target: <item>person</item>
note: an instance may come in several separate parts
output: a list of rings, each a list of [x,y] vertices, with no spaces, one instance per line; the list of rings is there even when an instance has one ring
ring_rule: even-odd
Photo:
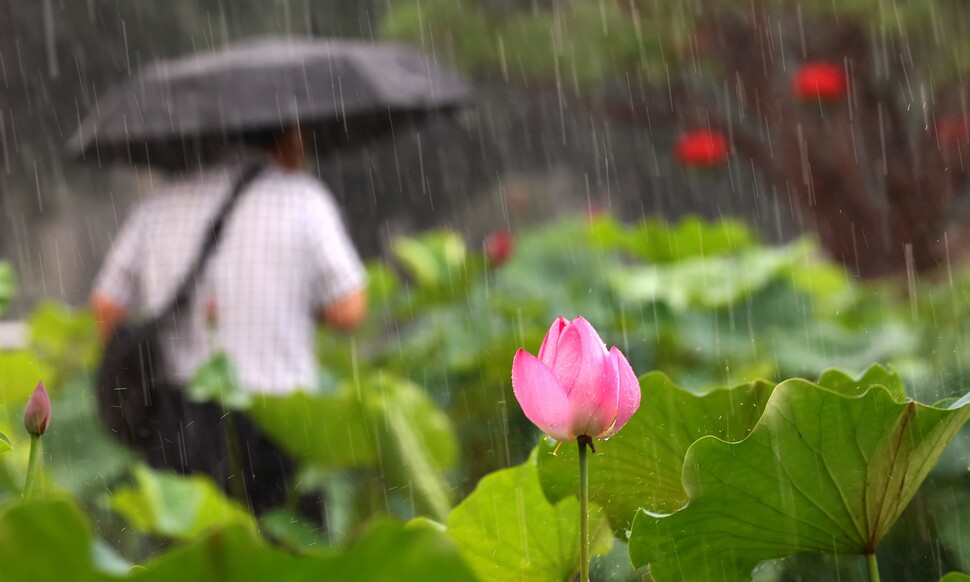
[[[195,294],[186,313],[172,314],[161,340],[173,384],[185,386],[198,367],[214,355],[206,322],[218,314],[218,346],[231,360],[243,389],[256,394],[284,394],[318,385],[313,339],[318,322],[344,331],[359,325],[367,313],[365,270],[341,219],[335,201],[324,185],[304,171],[307,160],[299,127],[247,137],[246,147],[235,149],[225,160],[169,181],[138,205],[119,231],[96,279],[89,302],[102,338],[108,338],[117,324],[139,313],[157,313],[171,298],[201,247],[205,233],[244,167],[260,162],[264,167],[242,192],[226,223],[217,247],[196,280]],[[194,405],[180,395],[170,395],[180,403],[168,409],[173,430],[159,432],[159,447],[148,455],[151,464],[187,472],[207,472],[228,491],[231,447],[241,454],[248,503],[257,514],[281,503],[286,497],[294,463],[241,415],[229,415],[212,404]],[[235,417],[236,443],[225,442],[217,425]]]

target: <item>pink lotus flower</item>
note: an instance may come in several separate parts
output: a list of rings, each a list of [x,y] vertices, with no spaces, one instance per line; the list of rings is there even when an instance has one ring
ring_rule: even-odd
[[[51,404],[43,382],[41,380],[37,385],[29,400],[25,409],[24,418],[24,423],[25,427],[30,434],[34,436],[39,436],[43,435],[49,424],[51,413]]]
[[[580,437],[608,438],[620,430],[638,409],[641,397],[638,379],[625,357],[616,347],[608,350],[593,327],[581,316],[570,322],[560,317],[553,323],[540,348],[538,358],[520,348],[515,355],[512,370],[513,391],[526,417],[548,435],[561,442],[575,440]]]

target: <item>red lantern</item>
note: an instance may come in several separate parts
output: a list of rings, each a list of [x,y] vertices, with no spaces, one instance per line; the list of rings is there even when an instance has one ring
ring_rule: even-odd
[[[680,164],[687,167],[713,167],[721,165],[727,161],[729,153],[727,140],[723,134],[714,130],[697,130],[682,134],[676,141],[674,147],[674,155]]]
[[[514,237],[508,230],[501,230],[492,233],[485,239],[485,254],[487,261],[491,266],[496,267],[500,266],[508,260],[514,248]]]
[[[831,101],[843,99],[847,85],[843,68],[832,63],[820,61],[804,63],[795,73],[792,80],[792,87],[795,94],[800,100],[810,101]]]

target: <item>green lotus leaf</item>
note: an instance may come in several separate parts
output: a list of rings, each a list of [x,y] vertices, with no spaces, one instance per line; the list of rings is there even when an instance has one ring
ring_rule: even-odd
[[[456,541],[462,554],[482,581],[522,580],[527,581],[566,580],[579,569],[579,502],[575,499],[565,499],[553,505],[545,498],[540,487],[533,454],[529,460],[518,466],[498,471],[483,478],[473,492],[451,512],[447,522],[447,534]],[[605,555],[611,549],[612,539],[605,514],[594,504],[590,504],[590,546],[592,555]],[[578,462],[573,465],[573,470],[578,472]]]
[[[139,531],[177,539],[192,539],[210,528],[232,524],[237,524],[255,531],[256,527],[251,514],[243,508],[223,495],[209,478],[201,476],[183,476],[173,473],[152,470],[146,466],[137,466],[133,472],[138,485],[122,487],[113,493],[110,498],[112,508],[121,513],[132,527]]]
[[[377,464],[377,451],[374,441],[374,433],[364,403],[346,386],[337,394],[332,396],[298,392],[284,396],[267,396],[257,398],[246,412],[268,436],[298,458],[311,461],[323,467],[338,469],[372,466]]]
[[[466,258],[467,250],[463,241],[457,233],[445,230],[430,231],[414,237],[404,237],[396,239],[392,246],[392,251],[405,270],[421,285],[441,285],[446,284],[456,278]]]
[[[56,386],[70,380],[72,376],[90,369],[95,366],[101,347],[93,316],[87,309],[75,309],[52,300],[42,300],[32,311],[26,321],[30,352],[52,367],[57,375],[43,378],[49,386]]]
[[[725,218],[714,223],[698,216],[687,216],[675,225],[654,217],[645,219],[635,226],[627,226],[611,216],[605,215],[591,219],[589,225],[591,244],[600,248],[623,251],[647,263],[671,263],[695,257],[708,257],[733,254],[756,246],[756,237],[752,230],[742,222]]]
[[[257,399],[247,412],[267,435],[297,457],[324,468],[335,469],[379,467],[392,487],[413,487],[418,493],[415,499],[438,519],[444,519],[451,507],[450,491],[440,472],[454,464],[457,454],[457,444],[449,418],[420,388],[409,382],[383,375],[360,378],[358,383],[345,383],[336,395],[311,394],[300,392],[282,397],[265,396]]]
[[[243,389],[234,366],[228,356],[223,352],[218,352],[197,369],[188,383],[187,391],[189,399],[194,402],[212,402],[220,405],[223,409],[234,410],[244,410],[251,405],[252,397],[247,391]]]
[[[612,287],[621,299],[630,303],[661,302],[678,312],[696,308],[710,309],[727,307],[760,290],[780,277],[789,277],[792,270],[805,261],[813,249],[806,241],[777,248],[755,248],[745,250],[737,254],[711,257],[693,257],[667,264],[640,266],[625,266],[615,270],[610,276]]]
[[[373,523],[349,548],[309,554],[297,554],[266,542],[249,526],[234,522],[210,530],[194,540],[157,556],[143,566],[132,567],[92,536],[91,525],[73,500],[66,498],[41,499],[0,505],[0,579],[15,581],[59,582],[67,580],[81,582],[201,580],[231,580],[235,582],[260,582],[266,580],[293,582],[305,580],[333,581],[354,580],[393,580],[405,582],[439,580],[474,582],[474,575],[461,558],[454,543],[445,535],[427,528],[411,528],[388,522]]]
[[[596,443],[597,451],[589,460],[590,499],[605,508],[614,531],[622,532],[628,529],[640,507],[656,512],[669,512],[683,506],[688,498],[681,481],[684,459],[688,449],[696,440],[706,435],[712,435],[734,442],[747,436],[760,418],[774,385],[758,381],[698,396],[677,386],[664,373],[652,372],[640,377],[642,406],[617,435],[608,441]],[[566,443],[554,456],[555,441],[543,440],[538,449],[538,470],[544,493],[554,502],[576,494],[578,490],[578,451],[573,443]]]
[[[235,582],[258,582],[269,580],[284,582],[309,580],[330,581],[355,580],[392,580],[406,582],[416,582],[428,580],[446,580],[460,582],[474,582],[474,576],[459,556],[452,542],[440,533],[426,530],[415,530],[388,522],[372,525],[352,546],[341,552],[328,552],[318,555],[297,555],[267,544],[247,528],[236,526],[215,530],[185,546],[174,550],[148,563],[145,569],[129,578],[137,582],[181,580],[231,580]]]
[[[817,383],[821,386],[846,395],[860,395],[873,386],[883,386],[895,400],[900,401],[907,399],[906,391],[901,378],[896,371],[877,364],[870,367],[859,378],[854,378],[841,370],[829,369],[822,372]]]
[[[887,388],[877,386],[856,397],[801,380],[790,380],[778,385],[769,399],[761,420],[747,438],[734,444],[711,436],[701,438],[687,450],[682,481],[690,501],[682,508],[667,515],[642,511],[635,518],[629,543],[631,559],[636,567],[650,564],[650,573],[659,582],[667,580],[747,580],[757,562],[801,552],[872,553],[906,506],[951,439],[970,417],[966,396],[948,409],[900,401]]]
[[[32,580],[50,582],[62,580],[77,580],[83,582],[103,579],[92,563],[92,538],[89,525],[82,511],[72,500],[65,498],[47,498],[20,502],[8,503],[0,507],[0,580]]]

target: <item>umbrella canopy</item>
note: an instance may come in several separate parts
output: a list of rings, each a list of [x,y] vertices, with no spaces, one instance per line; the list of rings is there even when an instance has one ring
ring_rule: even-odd
[[[314,129],[329,146],[360,142],[432,113],[451,110],[472,98],[472,88],[453,73],[437,65],[431,57],[404,45],[285,37],[256,39],[233,44],[217,51],[152,63],[102,96],[67,144],[68,151],[81,159],[174,166],[195,163],[241,135],[277,130],[298,124]]]

